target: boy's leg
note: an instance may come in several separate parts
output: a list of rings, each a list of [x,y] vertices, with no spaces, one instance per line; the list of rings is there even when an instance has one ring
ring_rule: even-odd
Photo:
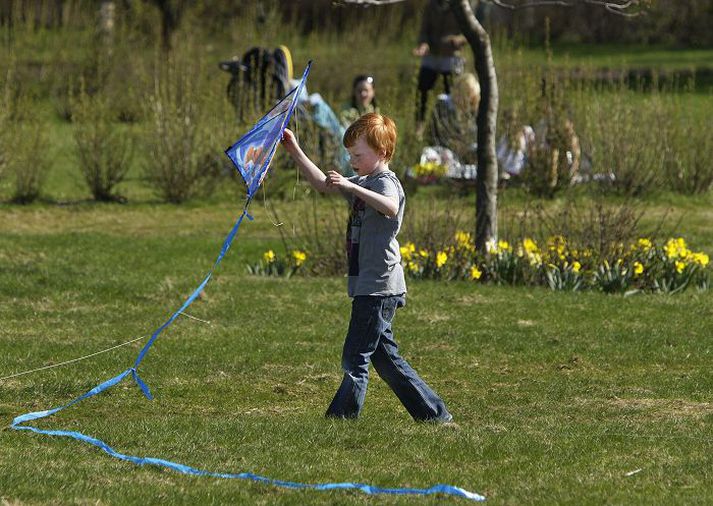
[[[382,305],[383,297],[359,296],[353,298],[351,318],[342,353],[342,367],[344,371],[343,380],[326,413],[328,417],[356,418],[360,413],[364,400],[368,384],[369,366],[370,357],[376,350],[381,332],[381,324],[379,316]]]
[[[382,330],[377,347],[371,358],[375,368],[379,374],[387,383],[414,419],[418,421],[451,421],[452,417],[448,411],[443,401],[419,376],[406,360],[399,355],[397,345],[393,337],[391,323],[397,308],[403,306],[405,302],[404,297],[390,297],[385,300],[383,310],[380,316],[382,321]]]

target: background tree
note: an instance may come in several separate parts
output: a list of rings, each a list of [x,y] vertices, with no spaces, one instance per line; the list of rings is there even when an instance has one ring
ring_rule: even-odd
[[[481,85],[481,99],[477,116],[477,141],[478,177],[476,181],[476,198],[475,207],[476,217],[475,246],[480,251],[484,251],[488,242],[497,238],[497,194],[498,172],[496,152],[496,134],[498,107],[498,86],[496,70],[489,33],[475,14],[471,4],[477,9],[482,5],[489,4],[512,11],[547,6],[562,6],[591,5],[600,7],[610,12],[626,16],[637,16],[650,0],[528,0],[522,2],[502,0],[442,0],[448,2],[474,55],[475,70]],[[342,4],[381,5],[397,3],[406,0],[341,0]]]

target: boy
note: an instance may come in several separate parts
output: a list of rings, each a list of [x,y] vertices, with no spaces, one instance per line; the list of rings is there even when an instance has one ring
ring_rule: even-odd
[[[370,361],[416,421],[450,422],[452,418],[444,403],[399,354],[392,332],[391,323],[397,308],[404,306],[406,289],[397,238],[404,212],[405,197],[401,184],[389,166],[396,145],[397,133],[393,120],[378,113],[368,113],[357,120],[344,132],[343,143],[350,155],[350,163],[357,175],[347,179],[334,170],[325,175],[302,151],[291,130],[285,130],[282,143],[307,180],[320,192],[339,192],[352,204],[347,233],[347,252],[349,269],[348,294],[353,298],[351,318],[342,354],[343,380],[326,413],[327,417],[356,418],[361,411],[367,387]]]

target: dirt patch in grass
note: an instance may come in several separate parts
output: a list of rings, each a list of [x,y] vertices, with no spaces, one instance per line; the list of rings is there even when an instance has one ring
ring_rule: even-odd
[[[577,399],[578,404],[588,406],[601,406],[623,411],[628,414],[640,414],[652,419],[666,419],[670,420],[683,419],[700,419],[713,413],[713,403],[707,402],[697,402],[684,399],[644,398],[623,398],[615,397],[611,399]]]

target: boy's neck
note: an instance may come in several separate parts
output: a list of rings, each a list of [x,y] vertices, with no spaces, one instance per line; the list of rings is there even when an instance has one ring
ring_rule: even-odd
[[[366,174],[366,177],[368,177],[376,175],[389,170],[389,165],[388,163],[384,163],[376,168],[371,172],[368,174]]]

